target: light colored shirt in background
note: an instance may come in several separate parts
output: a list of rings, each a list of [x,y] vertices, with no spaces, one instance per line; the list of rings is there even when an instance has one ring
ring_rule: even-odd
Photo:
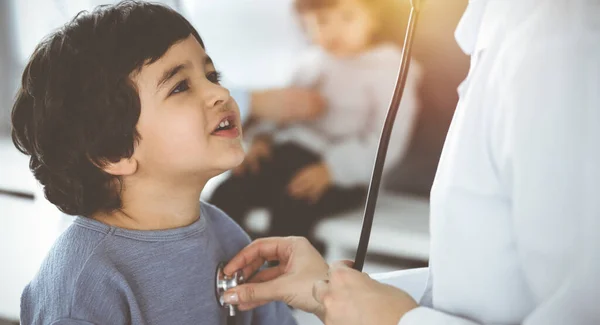
[[[327,102],[325,113],[318,119],[311,121],[294,123],[278,127],[264,123],[255,132],[272,131],[275,143],[294,142],[322,156],[329,169],[335,184],[347,187],[369,184],[383,124],[389,108],[397,78],[402,51],[394,45],[385,44],[374,48],[358,56],[347,59],[336,58],[318,48],[314,48],[301,58],[292,83],[296,86],[315,88]],[[395,166],[402,157],[409,144],[417,111],[417,87],[421,68],[414,62],[410,70],[402,100],[398,111],[386,160],[386,168]]]

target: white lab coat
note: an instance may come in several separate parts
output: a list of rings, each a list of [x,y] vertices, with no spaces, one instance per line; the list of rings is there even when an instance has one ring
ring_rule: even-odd
[[[400,325],[477,324],[570,325],[575,324],[600,324],[600,192],[598,188],[600,184],[600,0],[471,0],[470,6],[457,30],[457,40],[465,52],[472,55],[471,69],[465,82],[459,87],[460,100],[445,145],[431,196],[431,252],[429,282],[422,306],[406,314],[400,321]]]

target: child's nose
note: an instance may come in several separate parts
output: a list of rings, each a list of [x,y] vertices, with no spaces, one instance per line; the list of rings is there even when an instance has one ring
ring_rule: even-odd
[[[331,28],[324,34],[325,47],[328,49],[334,49],[338,47],[340,42],[340,39],[343,33],[338,30]]]
[[[334,37],[330,37],[326,42],[326,49],[331,50],[329,51],[334,51],[339,47],[340,43],[340,42],[339,38]]]
[[[211,108],[221,106],[225,104],[226,102],[230,100],[230,94],[229,90],[217,84],[210,83],[205,92],[204,97],[204,103],[207,108]]]

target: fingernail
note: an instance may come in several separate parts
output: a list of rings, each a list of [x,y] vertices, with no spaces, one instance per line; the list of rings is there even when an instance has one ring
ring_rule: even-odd
[[[239,298],[238,294],[234,292],[235,293],[229,293],[225,295],[224,300],[226,303],[231,304],[235,304],[239,303]]]

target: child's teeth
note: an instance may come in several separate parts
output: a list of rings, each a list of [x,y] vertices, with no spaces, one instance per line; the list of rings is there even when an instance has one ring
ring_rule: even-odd
[[[225,122],[225,126],[229,126],[230,124],[229,120],[226,120]]]
[[[218,125],[222,128],[226,126],[226,123],[224,122],[222,122]]]

